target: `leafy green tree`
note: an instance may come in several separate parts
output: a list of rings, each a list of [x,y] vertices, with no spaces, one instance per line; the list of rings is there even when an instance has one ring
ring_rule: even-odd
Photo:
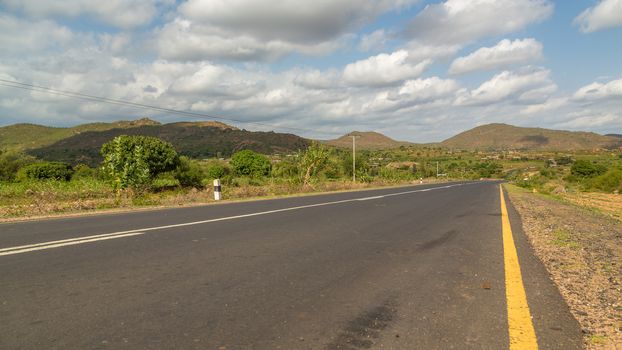
[[[319,143],[315,142],[310,146],[303,152],[299,156],[299,162],[300,168],[304,173],[302,178],[303,182],[303,186],[309,186],[310,184],[311,177],[323,168],[327,164],[329,157],[329,150],[325,147]]]
[[[496,162],[484,162],[480,163],[476,163],[473,167],[473,170],[477,173],[479,177],[487,178],[491,178],[500,175],[503,169],[502,165]]]
[[[233,170],[236,175],[247,176],[255,178],[266,176],[270,173],[271,167],[270,160],[265,156],[250,150],[242,150],[234,154],[231,159],[230,164]]]
[[[179,163],[179,158],[176,151],[171,144],[154,137],[142,136],[131,136],[123,135],[115,138],[102,146],[101,153],[104,158],[103,169],[113,180],[116,188],[120,189],[130,187],[141,187],[149,184],[154,177],[163,172],[167,171],[174,170]]]
[[[33,159],[22,154],[4,151],[0,150],[0,181],[14,181],[17,174],[20,168],[33,162]]]
[[[595,164],[587,160],[576,160],[571,167],[571,174],[578,177],[584,178],[597,176],[602,174],[606,172],[607,168],[604,166],[599,164]]]
[[[20,180],[49,180],[68,181],[71,177],[74,171],[69,164],[57,162],[43,162],[29,165],[21,168],[18,173],[17,178]]]

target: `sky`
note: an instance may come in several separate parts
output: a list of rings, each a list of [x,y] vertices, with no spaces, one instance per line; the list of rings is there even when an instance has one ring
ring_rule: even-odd
[[[605,133],[622,133],[622,0],[549,1],[545,0],[453,0],[442,1],[390,0],[367,1],[361,0],[99,0],[0,0],[0,126],[25,122],[63,127],[97,121],[129,120],[146,117],[163,122],[222,118],[230,124],[250,130],[274,130],[319,139],[330,139],[353,130],[381,132],[395,139],[416,142],[440,141],[475,126],[492,123]],[[194,117],[85,100],[5,86],[5,80],[199,114]]]

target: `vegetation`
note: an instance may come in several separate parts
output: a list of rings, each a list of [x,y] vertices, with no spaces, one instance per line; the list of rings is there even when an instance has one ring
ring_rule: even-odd
[[[271,168],[270,160],[265,156],[250,150],[244,150],[236,153],[232,156],[230,164],[235,174],[242,176],[248,176],[254,178],[260,178],[269,175]]]
[[[437,145],[420,145],[396,142],[377,134],[361,133],[357,146],[366,144],[370,147],[357,147],[356,184],[352,184],[352,154],[349,147],[332,147],[329,143],[313,143],[293,135],[272,133],[254,133],[215,123],[178,123],[162,125],[145,121],[137,125],[94,131],[81,132],[45,148],[24,152],[13,150],[0,151],[0,216],[8,216],[137,205],[178,204],[209,201],[212,181],[220,178],[225,198],[236,198],[286,194],[428,181],[460,179],[501,178],[513,181],[518,185],[544,194],[585,193],[599,192],[604,195],[622,191],[622,152],[603,149],[567,152],[524,150],[458,150]],[[372,144],[390,142],[393,148],[375,148]],[[371,140],[361,140],[370,135]],[[528,142],[540,142],[534,138]]]
[[[253,132],[234,128],[221,123],[175,123],[160,125],[149,124],[136,126],[129,128],[112,128],[107,130],[79,132],[53,143],[36,147],[29,147],[27,153],[41,160],[65,162],[74,165],[82,163],[94,167],[98,166],[103,160],[100,150],[102,145],[121,135],[138,136],[148,136],[161,139],[172,144],[179,154],[195,159],[231,157],[236,151],[248,149],[263,154],[291,153],[307,148],[310,142],[296,135],[270,132]]]
[[[150,184],[153,179],[159,174],[163,172],[175,169],[179,163],[179,158],[176,151],[171,144],[163,141],[156,138],[143,136],[119,136],[102,146],[101,151],[104,158],[103,164],[103,168],[107,174],[113,181],[115,188],[142,187]]]
[[[70,165],[58,162],[43,162],[28,165],[21,168],[18,173],[17,178],[20,180],[46,180],[69,181],[74,172],[74,171]]]
[[[517,150],[561,150],[568,151],[591,150],[602,148],[614,149],[622,145],[622,139],[614,136],[605,136],[589,132],[576,132],[535,128],[528,128],[496,123],[477,127],[454,136],[442,142],[440,146],[453,149],[506,150],[510,149]]]

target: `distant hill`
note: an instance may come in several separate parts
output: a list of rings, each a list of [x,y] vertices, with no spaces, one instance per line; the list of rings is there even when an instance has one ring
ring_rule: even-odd
[[[149,125],[160,125],[160,123],[147,118],[130,121],[120,121],[109,123],[94,123],[84,124],[73,127],[61,128],[63,127],[52,127],[33,124],[16,124],[4,127],[0,127],[0,149],[11,150],[18,150],[18,151],[37,148],[49,145],[61,140],[84,132],[95,131],[104,131],[112,129],[124,129]]]
[[[442,147],[462,149],[478,149],[485,150],[504,149],[557,150],[570,151],[577,150],[586,150],[600,148],[616,148],[622,146],[622,139],[614,137],[605,136],[590,132],[579,132],[520,127],[504,124],[495,123],[476,127],[452,137],[440,143]]]
[[[351,136],[354,135],[359,136],[356,140],[356,145],[357,149],[371,150],[388,149],[396,148],[403,146],[412,145],[412,143],[407,142],[397,141],[377,132],[362,132],[354,131],[333,140],[322,141],[326,144],[337,147],[346,148],[352,148],[352,140]]]
[[[622,138],[622,134],[607,134],[604,136],[613,137]]]
[[[226,157],[239,150],[248,149],[267,154],[278,153],[289,153],[308,147],[310,141],[292,134],[269,132],[254,132],[243,130],[218,122],[178,122],[180,123],[142,125],[126,128],[114,128],[106,130],[80,132],[43,147],[30,149],[26,152],[40,159],[55,161],[62,161],[72,164],[83,163],[93,166],[99,164],[102,158],[99,152],[102,145],[117,136],[122,135],[141,135],[158,137],[173,144],[179,153],[193,158],[207,158],[219,155]]]

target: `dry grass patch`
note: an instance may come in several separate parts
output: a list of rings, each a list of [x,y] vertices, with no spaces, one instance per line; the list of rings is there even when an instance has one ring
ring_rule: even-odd
[[[510,185],[506,185],[511,201],[521,216],[524,231],[539,258],[544,264],[570,307],[571,311],[583,328],[586,347],[590,349],[621,349],[622,335],[622,222],[594,211],[585,209],[541,194],[534,194],[526,190]]]

